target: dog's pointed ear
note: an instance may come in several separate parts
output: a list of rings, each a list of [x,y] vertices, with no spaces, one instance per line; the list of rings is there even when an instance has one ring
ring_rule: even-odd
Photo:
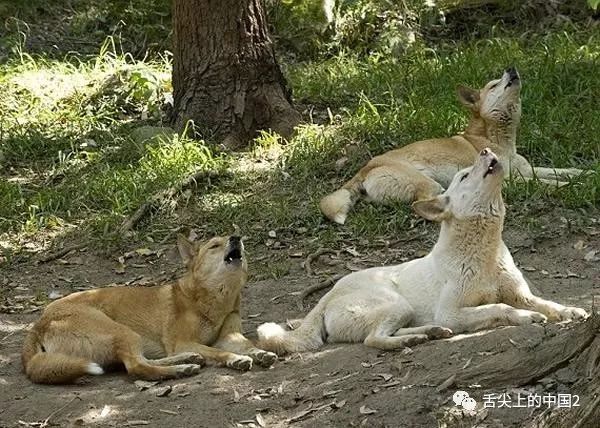
[[[177,244],[180,255],[185,266],[187,266],[193,259],[195,255],[196,249],[194,244],[190,241],[182,234],[178,234],[177,239]]]
[[[457,89],[457,95],[460,102],[467,107],[473,110],[476,109],[476,103],[480,100],[480,96],[479,91],[468,87],[467,86],[459,85]]]
[[[449,204],[449,197],[444,195],[440,195],[431,199],[415,201],[412,205],[412,207],[417,214],[428,220],[438,222],[442,221],[448,217],[449,213],[447,209]]]

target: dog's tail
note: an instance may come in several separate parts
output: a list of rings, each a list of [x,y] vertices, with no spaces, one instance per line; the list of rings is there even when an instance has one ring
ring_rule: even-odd
[[[26,337],[22,352],[22,362],[24,370],[26,374],[32,382],[46,384],[60,384],[69,383],[86,374],[99,375],[104,373],[103,369],[97,364],[86,359],[65,354],[45,351],[37,333],[31,330]]]
[[[257,330],[258,338],[258,347],[262,349],[272,351],[280,355],[293,352],[298,352],[318,349],[323,345],[325,332],[324,323],[324,315],[327,299],[325,295],[311,312],[303,319],[301,324],[295,330],[286,330],[278,324],[272,323],[266,323],[259,326]]]
[[[362,169],[353,178],[347,182],[339,189],[334,192],[323,197],[320,202],[320,208],[323,214],[329,219],[339,224],[344,224],[349,211],[355,204],[361,196],[362,185],[364,180],[364,174]]]

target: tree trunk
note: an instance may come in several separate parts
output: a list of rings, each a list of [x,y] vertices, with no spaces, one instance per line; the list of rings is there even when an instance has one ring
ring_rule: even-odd
[[[189,120],[193,120],[196,132],[205,137],[222,141],[227,146],[233,148],[245,145],[262,129],[271,129],[286,137],[290,136],[301,115],[291,107],[291,95],[275,57],[272,43],[267,30],[266,17],[262,0],[173,0],[174,56],[173,63],[174,119],[176,127],[181,131]]]
[[[496,387],[506,385],[519,386],[531,384],[546,376],[552,376],[554,372],[563,367],[571,367],[578,376],[578,380],[572,385],[572,394],[578,394],[581,400],[578,407],[568,408],[552,407],[550,412],[543,412],[528,423],[528,428],[596,427],[600,426],[600,314],[594,312],[589,319],[573,328],[566,329],[561,333],[532,349],[514,348],[508,351],[494,356],[478,365],[466,370],[457,377],[456,384],[460,387],[475,383],[490,387]]]

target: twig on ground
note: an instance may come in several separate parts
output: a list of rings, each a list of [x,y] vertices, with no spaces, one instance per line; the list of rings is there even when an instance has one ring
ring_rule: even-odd
[[[308,255],[304,262],[304,268],[308,275],[310,276],[314,273],[311,266],[311,263],[316,260],[321,256],[325,254],[337,254],[337,251],[336,251],[332,249],[320,247],[317,251]]]
[[[169,188],[153,195],[150,199],[146,201],[129,217],[122,223],[119,229],[119,233],[124,233],[134,228],[147,214],[158,206],[164,200],[172,198],[178,193],[194,185],[199,181],[212,178],[220,177],[226,175],[226,173],[210,170],[201,170],[195,172]]]
[[[54,411],[40,424],[40,428],[44,428],[48,427],[50,423],[50,419],[63,410],[68,406],[74,401],[77,399],[82,399],[78,396],[74,396],[72,399],[63,406],[58,409]]]
[[[332,286],[343,277],[346,275],[344,274],[338,274],[333,276],[332,276],[325,280],[317,284],[310,286],[303,290],[299,296],[297,301],[297,305],[300,310],[304,310],[304,301],[309,295],[313,293],[324,289]]]
[[[310,414],[326,408],[334,406],[335,402],[335,399],[334,401],[322,405],[317,407],[310,407],[307,409],[288,419],[286,422],[291,423],[299,421],[310,415]]]
[[[86,247],[89,244],[86,242],[68,246],[47,255],[39,258],[36,263],[39,264],[47,263],[47,262],[55,260],[64,256],[70,252],[80,250]]]

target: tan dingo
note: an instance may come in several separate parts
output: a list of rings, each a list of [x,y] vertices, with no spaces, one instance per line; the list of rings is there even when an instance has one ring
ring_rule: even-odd
[[[470,121],[464,133],[450,138],[433,139],[416,142],[373,158],[349,181],[340,189],[322,198],[320,208],[324,215],[333,221],[343,225],[350,209],[362,195],[369,201],[401,200],[406,202],[427,199],[439,194],[448,186],[456,172],[471,165],[473,158],[485,147],[491,148],[505,165],[505,175],[527,180],[536,177],[541,181],[559,186],[567,184],[560,179],[580,175],[582,171],[574,168],[562,169],[532,167],[527,160],[516,153],[516,137],[521,115],[520,78],[515,68],[508,68],[500,79],[491,81],[480,90],[475,90],[462,86],[458,87],[458,98],[471,112]]]
[[[120,364],[124,365],[129,374],[144,379],[164,379],[192,375],[198,372],[206,359],[240,370],[250,370],[253,361],[268,367],[277,359],[275,354],[258,349],[241,334],[240,305],[240,292],[247,279],[247,267],[241,239],[235,236],[228,238],[216,237],[201,246],[179,235],[178,244],[180,253],[187,267],[187,273],[175,283],[153,287],[136,287],[106,288],[75,293],[50,304],[27,336],[22,353],[22,361],[26,374],[34,383],[66,383],[86,374],[98,375],[104,373],[104,368]]]
[[[583,319],[587,314],[583,309],[565,306],[533,295],[502,239],[504,211],[501,190],[504,172],[502,162],[490,151],[484,148],[473,166],[457,173],[449,187],[442,195],[412,204],[417,213],[430,220],[442,222],[438,242],[427,256],[395,266],[377,267],[352,273],[341,279],[334,287],[299,324],[296,330],[286,331],[279,324],[267,323],[258,328],[259,346],[277,353],[293,352],[318,349],[324,342],[362,342],[366,345],[382,349],[395,349],[419,343],[432,338],[447,337],[451,334],[508,325],[518,325],[551,320]]]

